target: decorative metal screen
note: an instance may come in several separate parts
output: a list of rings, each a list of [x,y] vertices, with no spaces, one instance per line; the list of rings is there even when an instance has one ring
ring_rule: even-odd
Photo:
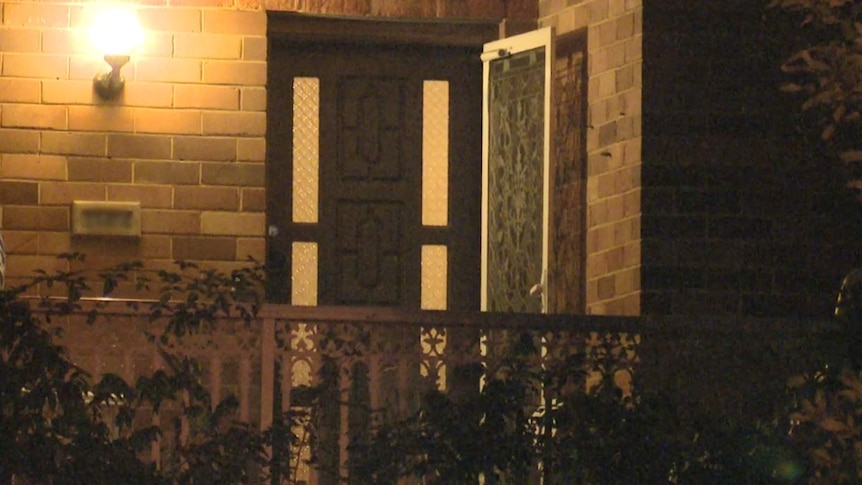
[[[541,312],[541,299],[530,295],[530,289],[542,280],[543,244],[543,204],[545,65],[545,48],[541,47],[490,62],[489,88],[488,194],[487,311],[528,312]]]

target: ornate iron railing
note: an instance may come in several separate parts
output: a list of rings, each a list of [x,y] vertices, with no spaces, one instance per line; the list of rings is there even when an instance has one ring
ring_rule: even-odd
[[[517,341],[529,341],[537,353],[528,361],[539,370],[591,361],[583,386],[589,387],[589,374],[596,371],[606,351],[627,370],[617,382],[627,392],[657,392],[672,400],[682,422],[704,416],[769,417],[786,402],[785,383],[790,376],[815,372],[844,355],[845,330],[832,321],[776,320],[723,318],[608,317],[408,311],[385,308],[297,307],[267,304],[249,322],[240,318],[219,320],[213,328],[175,341],[173,350],[199,359],[205,384],[215,401],[232,393],[240,402],[238,418],[267,429],[285,413],[315,411],[314,446],[293,446],[294,482],[329,484],[351,482],[351,451],[355,442],[367,441],[374,425],[409,415],[416,410],[421,396],[432,389],[455,395],[475,393]],[[102,318],[88,324],[84,312],[52,321],[64,329],[62,342],[75,362],[93,374],[113,372],[131,381],[165,365],[147,333],[155,333],[158,322],[150,323],[146,316],[119,303],[101,309]],[[166,433],[152,451],[157,460],[188,431],[179,419],[175,434]],[[139,416],[141,422],[177,419],[169,410]],[[553,397],[550,393],[534,403],[538,412]],[[314,456],[314,466],[304,462]]]

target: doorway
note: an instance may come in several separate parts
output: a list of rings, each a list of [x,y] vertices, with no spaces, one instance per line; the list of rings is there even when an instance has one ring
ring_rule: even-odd
[[[380,38],[380,29],[369,29],[368,22],[358,20],[342,25],[337,36],[328,27],[329,38],[309,40],[308,36],[273,36],[270,43],[268,89],[267,177],[268,259],[271,301],[291,304],[370,306],[458,310],[479,309],[480,267],[482,65],[480,59],[482,36],[473,41],[445,45],[438,40]],[[404,22],[392,23],[394,30],[404,29]],[[360,35],[363,30],[374,31],[374,38]]]

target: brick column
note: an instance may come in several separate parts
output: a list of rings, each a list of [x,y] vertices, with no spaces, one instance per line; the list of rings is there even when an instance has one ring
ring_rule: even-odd
[[[637,315],[640,311],[640,272],[641,264],[640,223],[641,163],[642,27],[643,9],[641,0],[582,0],[574,3],[551,0],[542,0],[539,4],[541,25],[554,25],[559,36],[572,32],[586,31],[588,76],[585,188],[586,247],[578,252],[585,258],[586,290],[583,296],[587,314]]]

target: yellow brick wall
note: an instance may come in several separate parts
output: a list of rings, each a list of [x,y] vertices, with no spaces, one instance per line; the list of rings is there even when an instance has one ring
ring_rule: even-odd
[[[2,25],[0,37],[0,223],[11,255],[8,270],[11,284],[38,268],[56,267],[55,254],[74,251],[86,252],[91,265],[98,266],[131,259],[147,259],[158,263],[180,258],[201,261],[228,269],[248,256],[264,259],[265,206],[263,202],[266,113],[266,15],[261,11],[244,11],[202,7],[141,6],[138,13],[147,38],[123,72],[127,80],[125,91],[115,100],[104,101],[92,92],[92,77],[108,67],[89,44],[87,28],[92,8],[89,4],[1,2]],[[137,201],[141,203],[143,235],[140,240],[77,238],[70,236],[70,203],[75,200],[104,201]]]
[[[642,39],[643,9],[642,0],[539,0],[539,24],[554,26],[559,34],[586,29],[588,57],[588,108],[586,201],[587,205],[586,281],[586,310],[591,314],[636,315],[640,313],[641,223],[640,193],[641,153]]]
[[[265,221],[266,85],[267,69],[266,10],[289,10],[312,13],[381,16],[478,18],[537,18],[536,0],[149,0],[138,3],[138,14],[147,37],[123,72],[128,84],[116,100],[102,101],[92,90],[92,78],[107,68],[100,54],[89,46],[87,29],[95,4],[88,2],[0,1],[0,223],[10,254],[7,275],[13,285],[37,269],[68,268],[55,260],[56,254],[73,251],[85,252],[94,268],[139,258],[163,265],[177,259],[195,260],[228,270],[251,256],[262,261],[265,256]],[[71,236],[70,204],[74,201],[139,201],[142,207],[142,237],[138,240],[79,238]]]

